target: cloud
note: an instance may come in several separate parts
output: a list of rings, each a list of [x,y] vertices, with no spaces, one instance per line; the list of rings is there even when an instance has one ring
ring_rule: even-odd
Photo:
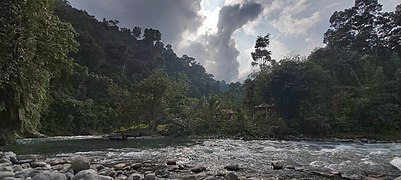
[[[253,21],[262,11],[262,6],[259,4],[251,2],[247,2],[242,4],[226,5],[221,8],[219,15],[217,26],[217,33],[213,34],[206,34],[198,38],[198,40],[194,42],[188,42],[184,44],[188,45],[181,50],[196,58],[200,62],[205,65],[209,72],[213,74],[218,79],[225,80],[229,82],[237,79],[239,72],[239,67],[240,65],[237,59],[241,52],[237,49],[235,40],[233,37],[234,32],[242,27],[249,22]]]
[[[304,11],[308,8],[308,3],[307,5],[306,0],[301,0],[293,4],[284,8],[280,15],[278,19],[271,22],[273,26],[277,29],[282,33],[286,35],[305,35],[309,29],[313,27],[321,20],[319,11],[313,13],[311,16],[303,18],[296,18],[296,16]]]
[[[163,41],[171,44],[175,44],[181,41],[184,32],[196,32],[202,24],[204,17],[198,13],[201,9],[200,0],[173,0],[169,1],[165,0],[118,0],[119,1],[111,0],[68,0],[72,5],[86,10],[91,14],[95,15],[97,19],[107,18],[108,19],[116,19],[120,21],[120,26],[130,28],[137,26],[144,28],[150,27],[161,30]]]

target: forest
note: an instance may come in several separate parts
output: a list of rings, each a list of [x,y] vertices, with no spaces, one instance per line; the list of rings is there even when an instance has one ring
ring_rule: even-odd
[[[378,0],[355,0],[354,6],[334,13],[329,20],[331,25],[323,37],[325,47],[317,48],[307,56],[294,55],[278,60],[271,58],[269,34],[256,37],[254,52],[249,55],[253,60],[252,65],[260,69],[243,82],[228,82],[215,80],[202,65],[189,55],[178,57],[171,44],[163,44],[160,30],[134,26],[130,29],[118,27],[119,21],[103,19],[99,21],[85,11],[75,9],[66,0],[38,0],[34,1],[1,1],[0,6],[0,108],[0,141],[15,142],[16,137],[35,137],[43,135],[79,135],[138,132],[172,136],[197,137],[270,138],[308,137],[313,138],[363,138],[388,140],[401,138],[401,4],[396,7],[394,12],[383,12]]]

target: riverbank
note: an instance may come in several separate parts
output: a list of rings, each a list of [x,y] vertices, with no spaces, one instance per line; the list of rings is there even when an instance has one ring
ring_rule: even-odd
[[[273,161],[269,164],[266,164],[269,170],[262,175],[238,164],[228,164],[217,169],[209,169],[209,167],[200,165],[198,166],[183,164],[175,160],[169,160],[165,159],[157,161],[150,160],[117,162],[110,164],[105,164],[97,163],[94,159],[90,159],[83,157],[70,157],[47,159],[38,159],[34,156],[21,156],[11,152],[0,152],[0,179],[7,180],[31,179],[36,180],[76,180],[80,179],[89,180],[138,180],[143,179],[147,180],[162,179],[183,179],[187,180],[204,179],[210,180],[217,179],[237,180],[272,179],[348,179],[351,178],[344,176],[339,172],[332,172],[320,170],[305,169],[284,164],[279,161]],[[374,180],[375,179],[388,179],[393,177],[377,174],[372,174],[364,176],[364,179]]]

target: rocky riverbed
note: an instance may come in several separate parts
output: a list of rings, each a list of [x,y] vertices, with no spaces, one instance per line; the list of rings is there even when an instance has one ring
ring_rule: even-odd
[[[394,143],[376,144],[350,143],[277,141],[261,140],[248,141],[224,139],[218,140],[188,140],[169,138],[143,139],[129,139],[123,142],[119,142],[101,139],[94,137],[57,137],[59,138],[30,139],[20,140],[18,145],[5,147],[0,157],[0,179],[80,179],[371,179],[395,179],[401,175],[401,144]],[[8,152],[12,150],[18,153]]]
[[[175,159],[167,160],[153,161],[147,160],[139,161],[128,161],[111,164],[100,164],[84,157],[64,158],[54,158],[45,160],[32,156],[19,156],[12,152],[0,152],[0,179],[3,180],[63,180],[135,180],[174,179],[183,179],[187,180],[198,179],[210,180],[215,179],[240,180],[250,179],[350,179],[344,176],[339,172],[333,172],[314,170],[309,170],[284,164],[279,161],[274,161],[268,164],[271,173],[267,172],[262,176],[258,176],[251,171],[248,167],[242,167],[237,164],[229,164],[219,169],[210,169],[206,166],[192,166],[178,163]],[[387,179],[393,179],[382,175],[368,175],[362,179],[376,180]],[[401,180],[400,176],[397,180]]]

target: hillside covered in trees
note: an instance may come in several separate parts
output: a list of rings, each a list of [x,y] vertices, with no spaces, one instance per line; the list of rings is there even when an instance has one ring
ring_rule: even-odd
[[[331,27],[324,35],[325,47],[316,49],[307,57],[296,56],[277,61],[270,57],[269,44],[269,35],[257,37],[252,65],[259,67],[260,71],[251,75],[242,83],[229,83],[215,80],[194,58],[186,55],[179,57],[175,54],[172,46],[161,41],[162,34],[157,29],[136,27],[120,28],[117,20],[98,20],[84,11],[75,9],[65,1],[40,0],[21,3],[1,2],[1,29],[0,36],[2,43],[0,69],[0,133],[3,139],[15,139],[15,134],[30,136],[38,134],[55,135],[100,134],[142,129],[174,136],[223,136],[252,138],[300,136],[315,137],[358,137],[400,139],[401,120],[401,5],[397,6],[394,12],[382,12],[377,0],[356,0],[353,7],[334,13],[330,19]]]

